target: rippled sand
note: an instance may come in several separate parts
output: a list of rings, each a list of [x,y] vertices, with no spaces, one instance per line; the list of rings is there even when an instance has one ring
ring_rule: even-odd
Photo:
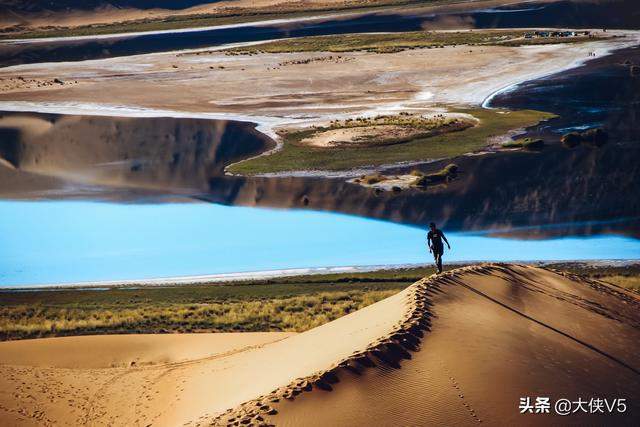
[[[518,407],[520,397],[539,396],[577,398],[627,398],[627,412],[606,419],[630,423],[640,407],[633,399],[640,391],[639,314],[640,298],[615,286],[534,267],[515,265],[479,265],[426,278],[394,296],[322,326],[300,334],[222,334],[62,338],[0,343],[0,416],[10,424],[173,425],[265,425],[478,425],[550,425],[555,415],[520,415]],[[603,415],[578,413],[562,421],[577,424],[604,422]]]

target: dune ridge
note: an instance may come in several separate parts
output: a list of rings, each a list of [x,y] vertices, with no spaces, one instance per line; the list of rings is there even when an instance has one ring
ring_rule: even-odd
[[[633,398],[640,394],[640,298],[613,285],[539,267],[511,264],[481,264],[456,269],[422,279],[395,295],[306,332],[287,336],[280,334],[204,334],[197,336],[136,337],[80,337],[0,343],[0,409],[0,419],[11,425],[91,425],[139,426],[209,425],[254,426],[462,425],[590,425],[614,422],[618,425],[637,425],[640,404]],[[599,414],[580,413],[562,418],[553,414],[519,414],[518,399],[524,397],[627,399],[625,413]],[[59,362],[17,360],[20,348],[40,348],[41,359],[57,353]],[[192,350],[173,346],[169,358],[158,350],[169,341],[188,343]],[[104,351],[100,364],[80,352],[88,339],[85,352]],[[111,352],[109,340],[119,342],[119,348]],[[74,358],[64,356],[65,348],[74,349]],[[13,356],[1,350],[13,349]]]
[[[481,268],[481,266],[469,266],[446,272],[439,276],[433,275],[415,283],[405,290],[401,292],[405,306],[403,317],[389,333],[371,343],[363,350],[356,350],[348,357],[341,360],[328,369],[294,381],[267,394],[228,410],[213,420],[213,425],[232,425],[263,424],[264,419],[260,414],[273,415],[277,414],[277,410],[271,407],[268,403],[275,403],[283,399],[293,400],[298,395],[305,391],[311,391],[315,388],[326,391],[332,391],[335,384],[339,382],[338,374],[342,371],[348,371],[359,376],[362,370],[373,367],[380,363],[393,367],[399,368],[399,362],[404,359],[411,359],[410,351],[418,351],[421,339],[430,328],[430,303],[428,288],[429,284],[443,277],[455,275],[467,270]]]
[[[350,401],[344,402],[341,397],[331,398],[323,397],[322,392],[359,387],[360,392],[372,394],[371,400],[388,398],[377,382],[379,378],[372,382],[370,377],[378,375],[367,371],[391,371],[392,378],[403,363],[415,367],[414,356],[418,355],[432,328],[434,299],[447,299],[445,287],[459,286],[491,302],[497,310],[510,311],[554,335],[560,336],[607,359],[631,380],[631,389],[638,389],[640,372],[633,364],[638,360],[628,355],[619,356],[621,345],[591,338],[587,332],[560,326],[553,321],[541,321],[525,309],[516,309],[472,280],[468,285],[469,277],[504,277],[518,287],[541,286],[535,291],[548,295],[566,305],[574,305],[597,315],[639,328],[638,317],[630,311],[601,305],[580,296],[570,295],[561,289],[544,288],[551,283],[553,287],[567,279],[573,284],[585,285],[592,292],[616,299],[633,310],[640,307],[640,299],[632,293],[609,284],[568,273],[535,267],[500,263],[476,265],[455,269],[438,276],[434,275],[420,280],[404,291],[405,314],[393,330],[325,370],[296,380],[285,386],[228,410],[214,419],[212,425],[300,425],[301,421],[306,425],[365,425],[373,420],[368,419],[321,415],[333,412],[337,405],[348,407],[335,412],[361,412],[372,408],[362,407],[353,408]],[[460,385],[451,372],[443,365],[455,392],[463,402],[463,419],[459,413],[439,418],[432,416],[423,421],[476,425],[482,422],[478,409],[466,402]],[[381,425],[416,425],[414,420],[378,419]],[[302,400],[302,407],[311,406],[312,410],[298,410],[295,401]],[[426,412],[407,403],[407,411]],[[492,425],[508,425],[494,419]],[[422,352],[439,351],[438,349],[426,348]],[[439,393],[436,388],[428,393]],[[336,405],[327,404],[332,399]],[[357,404],[364,403],[358,398]]]

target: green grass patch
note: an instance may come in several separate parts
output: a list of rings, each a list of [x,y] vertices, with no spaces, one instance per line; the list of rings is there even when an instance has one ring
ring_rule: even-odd
[[[365,273],[317,275],[210,285],[184,285],[169,287],[148,287],[135,289],[117,288],[106,290],[73,290],[20,292],[0,290],[0,340],[52,336],[115,333],[274,331],[303,331],[335,319],[392,295],[420,279],[433,273],[432,268],[416,268]]]
[[[321,148],[305,146],[299,142],[311,135],[319,129],[308,129],[288,133],[283,136],[283,149],[271,155],[259,157],[234,164],[228,170],[233,173],[248,175],[298,170],[342,170],[363,166],[388,164],[406,161],[418,161],[453,157],[484,148],[488,138],[505,134],[510,130],[532,126],[542,121],[555,117],[554,114],[530,110],[509,111],[499,110],[489,110],[478,108],[469,110],[456,110],[459,112],[468,113],[480,120],[478,125],[461,131],[441,134],[424,138],[419,138],[399,144],[380,146],[349,148]]]
[[[594,265],[587,263],[576,262],[574,263],[562,263],[548,264],[545,266],[576,274],[610,283],[616,285],[634,292],[640,293],[640,263],[619,266],[613,265]]]
[[[257,45],[233,48],[225,51],[230,55],[239,54],[318,52],[333,52],[337,53],[362,51],[380,53],[392,53],[412,49],[435,48],[442,48],[446,46],[467,45],[504,45],[513,46],[588,41],[594,39],[587,37],[548,38],[524,39],[525,31],[503,30],[474,30],[472,31],[443,32],[421,31],[381,34],[348,34],[321,36],[313,36],[272,41]]]
[[[531,151],[538,151],[544,148],[544,140],[537,138],[521,138],[516,140],[508,142],[502,145],[503,148],[522,148]]]
[[[513,40],[507,40],[500,44],[505,46],[516,47],[532,45],[566,44],[579,43],[605,39],[613,37],[593,36],[581,36],[566,37],[558,38],[559,37],[538,38],[526,39],[520,38]]]
[[[375,126],[404,126],[416,129],[432,130],[458,122],[460,118],[451,118],[443,116],[429,117],[424,117],[403,112],[397,115],[380,115],[372,117],[365,117],[349,118],[345,120],[335,120],[331,122],[327,128],[323,128],[320,130],[327,130]]]
[[[47,290],[24,292],[0,291],[0,340],[58,336],[117,333],[230,332],[257,331],[304,331],[336,319],[394,294],[434,272],[432,267],[409,268],[360,273],[316,275],[215,284],[133,288],[111,288],[107,290],[85,290],[71,289],[51,291]],[[625,266],[596,266],[586,263],[554,263],[547,266],[616,284],[640,293],[640,264]]]

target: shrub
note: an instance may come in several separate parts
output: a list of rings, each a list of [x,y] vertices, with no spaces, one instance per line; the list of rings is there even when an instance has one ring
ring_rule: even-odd
[[[538,139],[524,138],[526,139],[519,139],[515,141],[511,141],[503,144],[502,147],[505,148],[523,148],[527,150],[534,151],[538,151],[544,149],[544,140]]]
[[[376,174],[366,175],[361,177],[360,180],[366,184],[370,185],[378,183],[383,181],[387,179],[386,177],[378,173],[374,173]]]
[[[510,141],[503,144],[502,143],[502,148],[520,148],[522,147],[522,143],[519,141]]]
[[[459,169],[457,165],[455,164],[449,164],[442,170],[448,175],[455,175],[458,171]]]
[[[423,175],[417,177],[413,184],[414,186],[421,187],[425,187],[429,185],[447,182],[453,179],[456,175],[459,169],[456,164],[449,164],[441,170],[431,174]]]

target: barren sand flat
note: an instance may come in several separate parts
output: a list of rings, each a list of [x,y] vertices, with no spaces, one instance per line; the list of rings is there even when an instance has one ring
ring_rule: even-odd
[[[68,63],[25,65],[0,70],[0,80],[8,82],[0,98],[0,109],[115,115],[141,114],[139,108],[148,109],[144,114],[170,115],[174,112],[196,116],[232,118],[255,121],[269,128],[285,125],[321,124],[336,119],[364,114],[382,114],[403,111],[436,111],[444,104],[479,105],[494,92],[513,84],[574,67],[589,59],[591,51],[600,56],[615,48],[637,44],[640,36],[635,32],[612,32],[608,35],[627,35],[621,38],[581,43],[518,47],[498,46],[460,46],[431,49],[419,49],[385,54],[360,52],[334,54],[318,52],[245,55],[227,55],[223,52],[202,50],[200,54],[166,53]],[[9,82],[19,77],[31,82],[53,77],[75,84],[26,88],[24,84],[11,90]]]
[[[142,335],[96,336],[41,339],[0,343],[0,419],[3,425],[103,425],[115,423],[119,425],[148,425],[152,419],[151,410],[156,414],[166,409],[161,406],[167,402],[150,406],[149,402],[155,402],[160,392],[154,385],[163,387],[164,399],[171,401],[189,377],[176,378],[173,374],[176,370],[183,373],[185,368],[200,367],[207,362],[260,347],[267,343],[281,340],[293,334],[289,333],[222,333],[218,334]]]
[[[640,407],[633,399],[640,391],[640,374],[638,297],[615,287],[526,266],[488,265],[463,268],[421,281],[394,296],[322,326],[297,335],[259,334],[244,339],[244,334],[162,336],[157,339],[172,341],[169,359],[160,354],[163,344],[152,337],[87,337],[67,340],[93,340],[91,353],[102,353],[95,363],[89,357],[61,353],[66,341],[57,339],[2,343],[3,349],[13,346],[49,346],[52,355],[20,361],[3,351],[0,380],[0,417],[11,425],[180,425],[237,424],[316,425],[491,425],[550,425],[553,415],[519,415],[519,397],[547,396],[552,399],[627,398],[627,413],[615,419],[630,424]],[[562,422],[578,425],[602,422],[601,415],[576,413]],[[143,352],[153,364],[130,366],[131,357]],[[108,354],[116,355],[129,366],[108,368]],[[55,359],[58,367],[45,367],[47,357]],[[141,338],[136,348],[126,346]],[[213,349],[212,356],[198,358]]]
[[[137,366],[187,362],[201,359],[221,356],[279,340],[294,335],[291,333],[248,333],[167,334],[111,335],[50,338],[0,342],[0,365],[10,365],[40,367],[74,368],[100,368]]]
[[[377,304],[307,332],[264,346],[265,339],[251,347],[246,347],[191,362],[180,362],[149,366],[131,366],[123,368],[50,368],[19,365],[0,365],[0,418],[16,425],[46,424],[69,425],[180,425],[213,418],[223,411],[288,384],[296,379],[320,372],[351,356],[354,349],[363,348],[379,337],[390,333],[406,312],[406,292],[402,292]],[[132,353],[122,350],[126,362],[130,360]],[[28,345],[18,342],[11,342],[4,345]],[[79,356],[81,360],[88,361],[91,356]],[[59,360],[58,366],[69,364]]]

